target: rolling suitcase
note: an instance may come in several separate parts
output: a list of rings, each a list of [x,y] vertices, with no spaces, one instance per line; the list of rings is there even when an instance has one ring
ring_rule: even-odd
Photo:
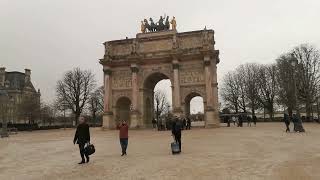
[[[172,154],[179,154],[180,152],[179,143],[177,142],[172,142],[171,145]]]

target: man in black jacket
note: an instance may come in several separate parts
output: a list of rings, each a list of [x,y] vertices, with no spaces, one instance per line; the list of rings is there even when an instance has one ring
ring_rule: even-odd
[[[176,116],[175,120],[172,125],[172,133],[175,139],[175,141],[179,143],[179,148],[181,153],[181,137],[182,125],[183,127],[182,122],[182,120],[179,120],[178,116],[177,118]]]
[[[86,154],[84,149],[85,145],[85,144],[90,142],[90,135],[89,126],[85,121],[84,117],[80,117],[79,120],[79,124],[76,131],[73,142],[75,144],[76,142],[79,146],[80,153],[82,160],[79,164],[88,163],[89,161],[89,155]],[[84,156],[85,158],[86,156],[86,162],[85,160]]]

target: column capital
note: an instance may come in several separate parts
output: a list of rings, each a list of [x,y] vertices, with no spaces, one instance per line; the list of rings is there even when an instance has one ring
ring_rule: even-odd
[[[173,63],[172,65],[173,69],[179,69],[179,65],[180,67],[179,63]]]
[[[111,69],[107,68],[109,69],[103,69],[103,72],[107,75],[111,75],[112,73]]]
[[[205,66],[209,66],[211,63],[211,61],[209,60],[205,60],[204,63]]]
[[[139,72],[139,68],[136,66],[131,66],[130,68],[132,72],[132,73],[136,73]]]

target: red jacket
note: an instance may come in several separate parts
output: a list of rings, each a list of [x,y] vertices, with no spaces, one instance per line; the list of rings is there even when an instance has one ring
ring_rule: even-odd
[[[128,125],[126,124],[121,124],[117,126],[117,129],[119,129],[119,138],[128,138]]]

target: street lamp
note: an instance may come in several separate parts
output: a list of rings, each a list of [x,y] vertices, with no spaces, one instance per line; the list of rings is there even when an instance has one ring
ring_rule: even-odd
[[[298,61],[294,56],[294,54],[291,54],[291,58],[290,63],[292,67],[292,72],[293,84],[294,88],[293,86],[294,94],[294,101],[295,103],[294,108],[298,116],[300,116],[300,114],[298,108],[298,102],[297,93],[296,78],[295,74],[296,70],[296,67],[298,63]]]
[[[64,115],[64,131],[66,128],[66,117],[65,112],[68,106],[68,103],[64,101],[62,103]]]

